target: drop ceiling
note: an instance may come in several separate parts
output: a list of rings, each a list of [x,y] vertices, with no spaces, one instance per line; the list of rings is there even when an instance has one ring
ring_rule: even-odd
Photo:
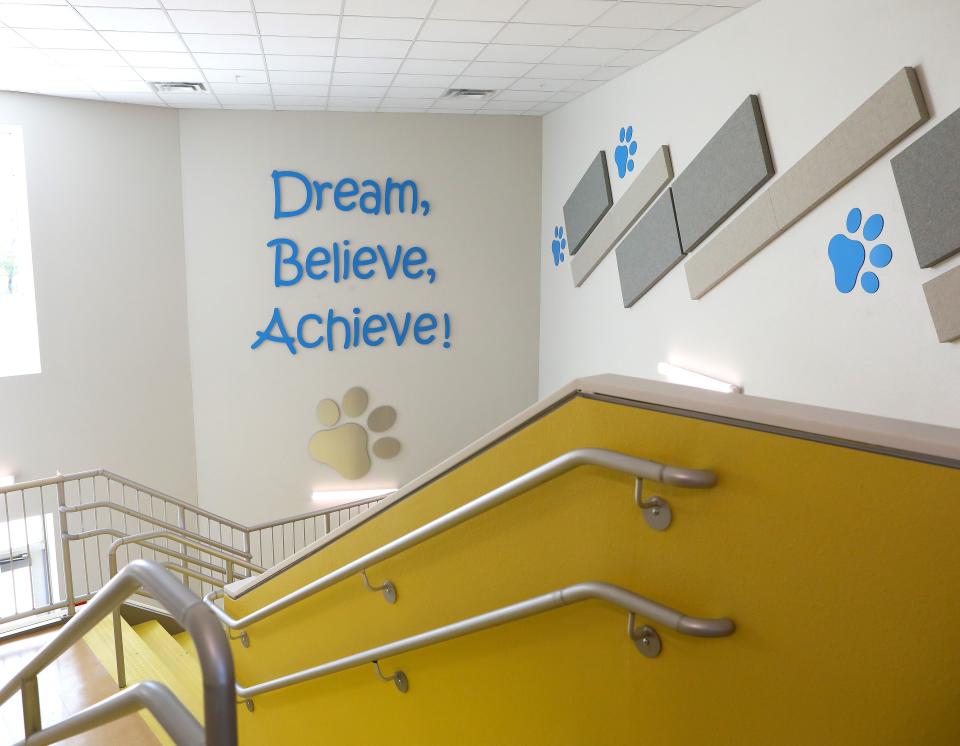
[[[721,0],[711,4],[690,0],[636,2],[632,0],[111,0],[16,2],[0,1],[0,89],[178,108],[381,111],[543,115],[728,17],[756,0]],[[151,82],[201,82],[208,90],[198,93],[156,93]],[[496,93],[483,99],[450,98],[448,88],[494,89]]]

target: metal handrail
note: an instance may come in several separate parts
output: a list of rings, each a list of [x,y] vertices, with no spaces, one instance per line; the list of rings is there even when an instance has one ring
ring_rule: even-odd
[[[203,727],[167,687],[155,681],[145,681],[132,686],[32,735],[27,739],[18,742],[12,746],[46,746],[91,730],[146,708],[157,720],[177,745],[201,746],[206,742]]]
[[[127,565],[114,577],[11,680],[0,689],[0,705],[18,691],[22,693],[26,744],[32,744],[34,735],[41,734],[37,743],[49,743],[42,736],[58,726],[44,731],[41,724],[37,675],[91,630],[105,617],[119,608],[123,601],[141,589],[148,590],[192,637],[200,664],[204,690],[205,746],[237,746],[237,722],[235,704],[235,679],[232,653],[225,632],[204,603],[162,567],[151,561],[139,559]],[[79,723],[89,730],[102,722],[96,712]],[[177,741],[178,746],[195,746],[196,740],[182,733],[184,740]],[[169,712],[169,704],[153,694],[154,704]],[[104,706],[108,711],[117,705]]]
[[[206,554],[220,558],[227,562],[253,572],[261,573],[265,571],[263,567],[247,560],[233,555],[229,551],[225,551],[212,547],[202,538],[195,537],[190,538],[165,530],[159,530],[130,534],[122,534],[112,543],[108,552],[108,556],[115,555],[121,546],[132,544],[137,544],[155,539],[164,538],[188,546]],[[113,530],[100,530],[105,533]],[[96,532],[92,531],[87,533],[92,534]],[[189,559],[194,562],[194,557]]]
[[[59,512],[64,514],[84,512],[89,510],[106,509],[114,510],[125,515],[136,518],[141,521],[160,527],[184,537],[195,537],[202,538],[207,545],[224,551],[228,551],[248,559],[253,556],[249,551],[241,550],[208,537],[204,537],[189,529],[182,528],[176,525],[142,512],[111,501],[95,501],[87,503],[59,507]]]
[[[686,635],[698,637],[721,637],[731,635],[735,630],[735,623],[729,618],[703,618],[690,616],[615,585],[599,582],[584,582],[538,596],[350,655],[290,674],[247,687],[237,685],[236,694],[251,707],[253,697],[369,663],[377,664],[383,659],[528,617],[564,606],[589,600],[603,600],[628,612],[628,636],[642,650],[643,635],[657,635],[648,628],[634,629],[634,617],[637,615]],[[396,672],[390,676],[402,691],[406,691],[407,677],[403,672]]]
[[[706,488],[716,484],[716,475],[711,471],[672,466],[605,449],[583,448],[567,452],[537,467],[477,498],[399,537],[239,619],[234,619],[216,605],[215,601],[223,595],[222,591],[208,592],[204,600],[222,623],[234,630],[243,629],[271,616],[319,592],[352,575],[363,573],[369,566],[393,556],[563,474],[579,466],[598,466],[628,474],[639,479],[648,479],[662,483],[691,488]],[[387,594],[397,592],[391,583],[379,587]]]

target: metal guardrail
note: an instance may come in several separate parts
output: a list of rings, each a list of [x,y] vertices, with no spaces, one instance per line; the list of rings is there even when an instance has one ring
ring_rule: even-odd
[[[714,638],[731,635],[735,630],[735,623],[727,618],[702,618],[690,616],[617,586],[598,582],[587,582],[574,585],[373,648],[294,673],[247,687],[237,686],[236,692],[249,709],[253,709],[253,697],[370,663],[374,664],[378,675],[385,680],[392,680],[401,692],[407,692],[408,680],[405,672],[397,671],[387,676],[382,675],[379,664],[382,659],[429,646],[525,618],[564,606],[590,600],[601,600],[619,607],[628,612],[627,633],[639,651],[648,657],[656,657],[662,648],[658,633],[649,626],[635,627],[635,617],[639,616],[689,636]]]
[[[236,746],[238,737],[235,698],[235,678],[232,654],[226,634],[205,603],[156,563],[136,559],[109,581],[77,615],[8,682],[0,690],[0,705],[20,690],[23,701],[25,744],[53,743],[57,739],[95,728],[140,707],[148,707],[164,725],[178,746]],[[203,680],[205,730],[168,691],[158,685],[128,690],[70,717],[62,723],[44,729],[41,722],[37,675],[141,588],[149,591],[192,637],[199,661]]]
[[[646,479],[666,484],[690,488],[706,488],[716,484],[716,476],[712,471],[672,466],[605,449],[586,448],[569,451],[534,469],[360,557],[237,620],[216,605],[216,601],[223,596],[222,591],[210,591],[204,599],[223,624],[234,630],[244,630],[241,638],[245,646],[249,644],[249,634],[245,629],[306,599],[350,576],[359,574],[367,589],[382,591],[388,602],[394,603],[398,595],[395,584],[390,579],[375,587],[367,580],[366,571],[370,566],[404,551],[562,475],[580,466],[596,466],[631,475],[637,479],[635,498],[640,508],[650,515],[647,522],[654,528],[666,527],[658,521],[661,515],[669,513],[669,506],[663,498],[655,497],[645,501],[640,498],[640,480]]]

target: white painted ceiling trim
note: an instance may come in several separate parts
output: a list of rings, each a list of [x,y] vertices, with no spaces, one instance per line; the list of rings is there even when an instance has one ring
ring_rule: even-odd
[[[647,0],[249,0],[0,0],[0,89],[178,108],[375,111],[543,115],[737,12],[757,0]],[[152,82],[202,83],[205,92],[156,93]],[[456,99],[445,95],[449,88],[492,89],[497,93],[482,99]]]

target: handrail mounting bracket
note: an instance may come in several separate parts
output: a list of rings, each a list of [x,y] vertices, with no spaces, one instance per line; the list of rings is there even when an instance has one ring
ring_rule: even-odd
[[[662,649],[662,644],[661,639],[655,629],[647,625],[636,626],[634,613],[628,613],[628,634],[640,653],[646,657],[650,658],[654,658],[658,657]]]
[[[407,676],[402,670],[398,670],[394,673],[390,675],[384,675],[381,670],[379,665],[379,661],[373,660],[372,662],[379,678],[384,681],[392,681],[401,693],[406,693],[409,689],[409,682]]]
[[[398,597],[397,589],[394,583],[387,579],[383,584],[374,586],[370,582],[367,577],[365,569],[362,569],[359,574],[364,585],[369,591],[381,591],[386,601],[391,604],[395,604]]]
[[[652,496],[645,500],[642,495],[643,480],[638,477],[635,482],[635,500],[637,505],[641,510],[645,521],[650,528],[657,531],[664,531],[672,524],[672,511],[666,500],[659,496]]]

